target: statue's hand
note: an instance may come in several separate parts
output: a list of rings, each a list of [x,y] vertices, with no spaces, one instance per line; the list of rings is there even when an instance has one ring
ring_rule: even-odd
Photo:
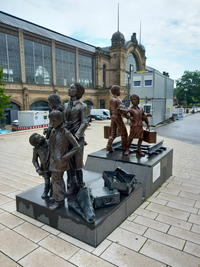
[[[150,130],[150,125],[147,125],[146,129],[147,131],[147,129]]]
[[[46,135],[48,130],[48,128],[44,128],[43,133],[43,135]]]
[[[134,122],[135,120],[135,118],[134,117],[130,117],[131,122]]]
[[[44,172],[40,169],[37,170],[37,171],[39,175],[42,175],[43,173]]]
[[[62,168],[66,166],[66,161],[68,160],[61,158],[58,162],[59,169],[60,168]]]

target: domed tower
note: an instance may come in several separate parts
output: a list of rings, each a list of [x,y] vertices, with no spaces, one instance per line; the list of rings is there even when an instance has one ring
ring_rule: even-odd
[[[123,34],[119,31],[115,32],[112,36],[112,40],[111,38],[112,44],[111,48],[112,47],[113,48],[124,47],[125,43],[125,38]]]

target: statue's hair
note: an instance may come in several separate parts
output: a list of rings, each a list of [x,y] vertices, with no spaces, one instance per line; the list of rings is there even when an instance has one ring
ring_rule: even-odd
[[[49,119],[54,118],[58,119],[59,120],[63,120],[63,113],[62,112],[58,110],[55,110],[49,113]]]
[[[116,94],[116,91],[119,90],[120,90],[120,86],[116,85],[113,85],[111,88],[111,92],[112,94]]]
[[[134,97],[138,99],[138,105],[140,101],[140,100],[139,96],[135,94],[132,94],[130,97],[130,99]]]
[[[84,88],[82,84],[81,86],[81,84],[77,82],[73,82],[72,84],[75,84],[77,92],[77,98],[80,99],[83,95],[85,92],[85,88]]]
[[[37,133],[33,133],[29,138],[29,142],[32,146],[36,146],[38,139],[39,134]]]
[[[55,110],[63,111],[63,106],[62,101],[59,95],[57,94],[51,94],[50,96],[49,94],[48,101],[51,102]]]

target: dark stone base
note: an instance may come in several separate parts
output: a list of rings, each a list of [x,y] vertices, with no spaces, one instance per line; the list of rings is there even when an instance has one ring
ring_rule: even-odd
[[[77,214],[72,210],[68,208],[68,202],[65,198],[65,206],[55,211],[49,211],[49,206],[52,204],[47,197],[44,201],[41,197],[44,188],[43,184],[20,194],[16,196],[17,211],[22,213],[46,224],[82,241],[94,247],[98,246],[114,229],[118,226],[136,209],[142,204],[142,195],[143,189],[142,185],[138,183],[134,191],[129,196],[120,194],[120,204],[104,207],[106,208],[95,209],[96,220],[94,224],[90,224],[85,221]],[[89,188],[104,187],[104,181],[101,173],[92,172],[85,170],[84,173],[84,180]]]
[[[137,178],[139,183],[142,183],[143,187],[143,199],[147,198],[155,192],[159,186],[160,186],[172,175],[173,157],[173,149],[169,148],[165,148],[165,150],[161,149],[159,153],[151,154],[147,154],[143,157],[135,153],[125,156],[121,150],[117,149],[113,152],[110,153],[103,149],[88,155],[85,167],[85,170],[94,171],[101,173],[104,171],[114,171],[118,167],[122,168],[128,172],[135,175]]]
[[[103,171],[114,171],[118,166],[137,177],[138,181],[134,191],[129,196],[121,194],[120,199],[120,204],[98,209],[95,209],[96,220],[94,224],[90,224],[85,221],[74,211],[68,208],[68,202],[65,198],[65,205],[57,211],[49,211],[49,206],[52,204],[48,198],[44,200],[41,197],[45,185],[40,185],[16,196],[17,211],[25,214],[35,219],[53,227],[92,246],[96,247],[118,226],[134,211],[140,206],[142,202],[146,199],[172,175],[173,149],[165,148],[167,149],[161,149],[159,153],[153,154],[146,154],[144,158],[135,154],[131,154],[128,156],[124,156],[121,150],[117,149],[114,153],[109,153],[104,149],[88,155],[84,172],[83,171],[85,185],[90,188],[104,187],[104,181],[102,177]]]

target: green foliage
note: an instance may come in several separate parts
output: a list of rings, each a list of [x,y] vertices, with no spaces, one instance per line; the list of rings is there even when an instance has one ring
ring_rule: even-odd
[[[87,115],[89,115],[89,108],[86,102],[83,103],[86,104],[87,110]]]
[[[5,88],[3,87],[7,84],[2,83],[3,75],[3,67],[0,66],[0,118],[3,119],[7,119],[4,116],[4,109],[8,108],[11,105],[7,105],[10,103],[10,99],[11,95],[10,96],[6,96],[5,93]]]
[[[177,94],[176,95],[179,101],[185,101],[186,98],[187,103],[191,103],[200,102],[200,71],[197,71],[197,70],[193,72],[191,71],[185,71],[182,77],[177,80],[176,81]]]

